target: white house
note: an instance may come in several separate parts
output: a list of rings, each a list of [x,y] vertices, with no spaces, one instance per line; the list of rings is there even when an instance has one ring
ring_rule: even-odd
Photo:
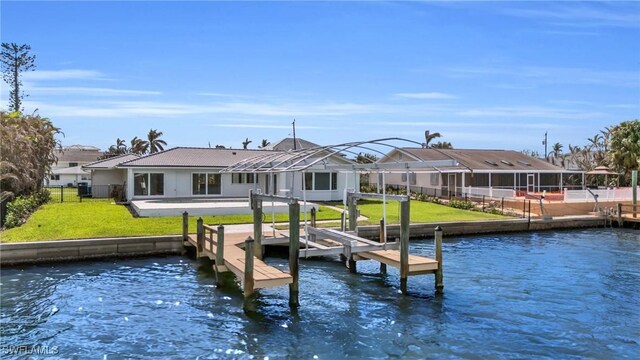
[[[49,177],[47,186],[72,186],[74,187],[78,185],[78,183],[83,182],[90,184],[91,178],[90,173],[82,169],[81,166],[72,166],[74,167],[53,168]]]
[[[127,170],[118,168],[116,167],[123,162],[136,159],[140,156],[132,154],[126,154],[124,155],[118,156],[100,160],[82,166],[82,169],[90,172],[91,184],[91,193],[93,197],[100,198],[111,197],[114,193],[114,191],[124,191],[124,186],[127,179]]]
[[[52,167],[50,175],[46,182],[46,186],[76,186],[80,182],[85,182],[91,185],[91,179],[90,174],[82,169],[83,165],[96,161],[103,155],[99,148],[91,146],[81,145],[71,145],[54,151],[57,161]]]

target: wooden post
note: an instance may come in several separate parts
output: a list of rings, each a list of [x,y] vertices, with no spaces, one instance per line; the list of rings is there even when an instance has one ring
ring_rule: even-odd
[[[531,202],[529,199],[528,204],[528,228],[530,228],[531,220]]]
[[[482,198],[482,212],[485,212],[485,195],[483,195]]]
[[[442,293],[444,288],[443,279],[443,270],[442,247],[442,236],[443,232],[441,227],[438,225],[435,229],[434,241],[435,243],[435,259],[438,263],[438,267],[435,273],[435,287],[437,293]]]
[[[407,291],[407,281],[409,270],[409,263],[408,258],[409,252],[410,210],[410,205],[409,200],[405,201],[401,201],[400,205],[400,270],[401,292],[406,295]]]
[[[245,311],[255,311],[255,304],[253,303],[254,283],[254,239],[248,237],[245,241],[245,258],[244,281],[244,298],[243,307]]]
[[[253,218],[254,228],[254,242],[253,242],[255,257],[261,260],[263,259],[262,248],[262,215],[263,217],[262,204],[263,206],[262,200],[252,195]]]
[[[343,210],[341,214],[341,231],[345,231],[346,229],[346,212]]]
[[[380,222],[379,239],[380,243],[386,243],[385,233],[384,230],[385,223],[384,218],[380,218]],[[387,268],[386,264],[382,263],[380,263],[380,273],[382,274],[386,274],[387,272]]]
[[[633,215],[632,215],[635,219],[637,216],[637,208],[638,198],[637,194],[638,182],[638,170],[632,170],[631,178],[632,194],[632,202],[633,208],[632,206]]]
[[[296,201],[289,204],[289,211],[290,231],[289,238],[290,242],[289,247],[289,269],[293,280],[291,284],[289,284],[289,303],[290,307],[299,307],[299,248],[300,226],[300,204]]]
[[[353,196],[349,196],[348,194],[347,203],[348,201],[349,223],[349,230],[351,231],[355,231],[357,226],[357,199]]]
[[[188,222],[189,220],[187,211],[184,211],[182,215],[183,217],[182,234],[183,232],[183,241],[188,241]]]
[[[310,211],[310,220],[311,226],[315,228],[316,226],[316,208],[314,207],[312,207]]]
[[[618,227],[623,227],[622,209],[622,203],[618,203],[617,206],[617,217]]]
[[[501,214],[504,215],[504,197],[502,197],[501,202]]]
[[[203,220],[200,216],[197,220],[197,255],[198,259],[200,256],[203,251],[204,233]]]
[[[523,201],[523,214],[522,218],[524,219],[526,216],[526,205],[527,201],[525,196],[525,199]]]
[[[225,264],[224,259],[224,226],[220,225],[217,230],[218,232],[217,236],[216,251],[215,268],[216,282],[218,288],[222,286],[221,272],[222,268]]]

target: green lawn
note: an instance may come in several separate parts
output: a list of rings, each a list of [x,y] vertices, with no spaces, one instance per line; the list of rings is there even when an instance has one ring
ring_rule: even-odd
[[[469,221],[480,220],[505,219],[506,217],[499,215],[490,214],[476,211],[463,210],[429,202],[415,201],[410,201],[410,219],[411,223],[444,222],[449,221]],[[379,220],[383,217],[383,209],[381,201],[374,201],[364,200],[359,202],[358,205],[361,215],[366,216],[370,220],[358,222],[360,224],[379,224]],[[399,224],[399,201],[387,201],[387,224]]]
[[[5,242],[38,241],[49,240],[114,237],[180,234],[182,230],[182,217],[134,218],[125,206],[112,204],[106,201],[99,202],[66,203],[50,203],[43,206],[33,214],[23,226],[0,232],[0,241]],[[204,224],[239,224],[252,222],[252,214],[244,215],[208,216],[204,218]],[[321,206],[317,214],[317,220],[340,219],[340,212]],[[288,221],[288,214],[276,214],[276,222],[283,222]],[[190,217],[190,231],[195,231],[196,223],[196,217]],[[265,214],[265,222],[271,222],[271,214]]]

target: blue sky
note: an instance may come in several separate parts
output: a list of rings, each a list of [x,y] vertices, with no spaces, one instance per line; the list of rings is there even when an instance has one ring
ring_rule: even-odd
[[[38,69],[24,76],[25,110],[28,114],[36,108],[64,131],[63,145],[84,144],[106,148],[118,138],[143,137],[151,127],[163,131],[170,146],[204,146],[221,144],[238,148],[247,136],[255,148],[263,138],[273,141],[290,135],[291,121],[296,118],[297,135],[321,145],[394,136],[422,141],[425,128],[439,132],[457,148],[491,148],[544,150],[541,141],[548,130],[550,143],[580,145],[604,127],[640,117],[640,2],[282,2],[15,2],[1,1],[1,41],[31,44]],[[1,105],[6,108],[8,91],[3,82]]]

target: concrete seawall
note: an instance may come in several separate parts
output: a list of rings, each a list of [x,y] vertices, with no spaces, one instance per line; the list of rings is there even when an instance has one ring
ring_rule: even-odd
[[[421,224],[412,224],[410,227],[410,234],[411,238],[416,238],[433,237],[436,226],[441,226],[443,230],[443,236],[468,235],[481,234],[536,231],[560,229],[604,227],[604,218],[593,216],[574,216],[572,217],[565,217],[548,220],[533,220],[529,223],[527,219],[494,220],[484,221],[454,222],[448,222]],[[369,239],[375,240],[379,239],[379,226],[360,226],[358,229],[358,236]],[[400,236],[400,232],[399,225],[389,225],[387,228],[387,237],[393,239]]]
[[[116,257],[123,257],[170,254],[181,254],[185,252],[181,235],[170,235],[160,236],[67,240],[17,243],[0,243],[0,265],[5,266],[62,261],[72,261]],[[600,227],[604,226],[604,218],[592,216],[576,216],[559,218],[548,220],[533,220],[529,223],[527,219],[518,219],[462,222],[449,222],[422,224],[411,224],[410,229],[410,237],[415,238],[433,237],[436,225],[442,227],[444,236],[536,231],[556,229],[587,228]],[[379,226],[359,226],[358,235],[362,237],[375,240],[379,239]],[[400,236],[400,230],[398,225],[388,225],[387,230],[388,238],[393,239]]]
[[[174,254],[180,254],[184,252],[182,236],[177,235],[161,236],[115,238],[68,240],[18,243],[0,243],[0,265],[5,266],[32,263],[81,260],[114,257],[123,257],[147,255]]]

